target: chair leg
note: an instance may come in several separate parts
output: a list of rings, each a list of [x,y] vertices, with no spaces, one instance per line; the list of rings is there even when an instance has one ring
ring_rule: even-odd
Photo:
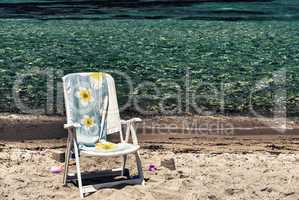
[[[127,155],[124,155],[123,158],[123,162],[122,169],[121,176],[124,176],[124,173],[127,159]]]
[[[78,184],[79,188],[80,196],[83,200],[84,196],[83,191],[82,180],[80,168],[79,153],[77,144],[75,140],[73,140],[74,150],[76,163],[77,175]]]
[[[137,165],[138,175],[141,181],[141,185],[144,185],[144,177],[143,172],[142,165],[140,157],[138,150],[135,154],[136,160]]]
[[[67,146],[65,154],[65,162],[64,169],[63,184],[65,187],[67,184],[67,180],[69,165],[70,154],[72,143],[71,138],[69,135],[67,141]]]

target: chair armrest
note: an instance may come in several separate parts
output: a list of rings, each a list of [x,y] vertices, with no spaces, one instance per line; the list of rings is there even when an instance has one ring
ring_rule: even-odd
[[[121,124],[126,124],[127,128],[126,126],[125,142],[127,143],[129,140],[130,135],[131,135],[133,144],[138,145],[138,141],[136,131],[134,125],[135,122],[139,122],[143,121],[139,118],[133,118],[129,120],[121,120]]]
[[[78,123],[70,123],[68,124],[64,124],[64,129],[75,128],[79,128],[82,126]]]
[[[133,119],[125,120],[121,120],[121,124],[125,124],[135,122],[142,122],[142,119],[138,118],[131,118]]]

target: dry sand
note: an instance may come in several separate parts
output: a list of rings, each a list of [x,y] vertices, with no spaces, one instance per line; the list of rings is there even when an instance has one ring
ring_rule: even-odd
[[[299,148],[298,137],[250,137],[196,137],[184,138],[172,136],[160,143],[155,142],[155,138],[143,139],[141,154],[146,181],[145,186],[127,186],[120,188],[103,189],[86,197],[86,199],[122,199],[126,200],[141,199],[198,199],[203,200],[207,199],[214,200],[264,199],[271,200],[279,199],[292,200],[299,200]],[[63,147],[63,141],[59,140],[41,141],[17,143],[0,141],[0,200],[47,199],[79,199],[78,188],[70,183],[68,187],[62,187],[62,174],[51,174],[48,170],[50,166],[57,166],[62,164],[52,159],[50,149]],[[121,159],[107,159],[82,157],[82,164],[84,169],[93,170],[97,165],[99,169],[121,166]],[[161,160],[174,158],[176,165],[176,170],[171,170],[160,165]],[[147,168],[149,164],[155,164],[158,168],[156,172],[149,172]],[[133,156],[131,156],[129,166],[133,165]],[[132,171],[136,170],[133,166]]]

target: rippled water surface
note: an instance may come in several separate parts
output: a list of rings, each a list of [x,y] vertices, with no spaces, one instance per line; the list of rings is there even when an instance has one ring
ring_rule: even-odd
[[[185,86],[186,68],[192,72],[189,88],[190,93],[198,95],[191,106],[196,104],[204,111],[218,111],[222,108],[229,112],[248,113],[253,108],[262,112],[273,113],[275,91],[280,88],[286,88],[287,114],[299,116],[299,0],[229,1],[212,0],[200,1],[175,1],[129,0],[123,1],[83,0],[70,1],[64,0],[0,0],[0,60],[0,111],[15,112],[22,112],[15,101],[14,95],[20,95],[23,103],[31,108],[39,108],[43,111],[47,111],[47,88],[45,76],[41,75],[42,70],[53,74],[57,83],[54,87],[54,99],[59,95],[59,83],[63,74],[86,71],[105,71],[118,70],[130,76],[135,90],[142,81],[149,81],[152,85],[141,90],[128,91],[128,85],[124,79],[115,74],[120,105],[124,105],[131,97],[139,99],[144,110],[160,113],[161,109],[159,102],[163,102],[169,110],[177,114],[181,111],[175,110],[179,103],[176,99],[170,99],[179,91],[173,86],[177,84],[184,92]],[[21,74],[27,77],[15,94],[14,82]],[[286,82],[276,81],[274,75],[282,70],[286,71]],[[54,100],[54,107],[54,112],[62,113],[63,101]],[[190,106],[184,93],[179,94],[182,107]],[[261,90],[253,91],[264,83],[268,84]],[[159,88],[159,93],[153,92],[152,88]],[[146,95],[152,95],[153,99],[145,99]],[[213,95],[214,88],[221,92]],[[134,106],[128,106],[127,110],[133,110]],[[201,98],[212,95],[212,98]]]

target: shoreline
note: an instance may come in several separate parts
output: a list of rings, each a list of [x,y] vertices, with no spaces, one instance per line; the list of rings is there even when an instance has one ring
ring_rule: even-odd
[[[174,116],[160,116],[144,118],[142,123],[137,124],[137,132],[142,137],[160,136],[160,137],[176,135],[187,138],[191,136],[224,136],[269,135],[299,135],[299,122],[295,117],[293,120],[287,119],[283,125],[279,123],[284,122],[278,119],[246,117],[236,116],[203,116],[195,115],[193,116],[182,116],[178,117]],[[16,141],[21,140],[50,139],[67,138],[67,131],[62,127],[65,122],[65,117],[59,116],[44,116],[12,114],[2,114],[0,117],[0,140]]]

